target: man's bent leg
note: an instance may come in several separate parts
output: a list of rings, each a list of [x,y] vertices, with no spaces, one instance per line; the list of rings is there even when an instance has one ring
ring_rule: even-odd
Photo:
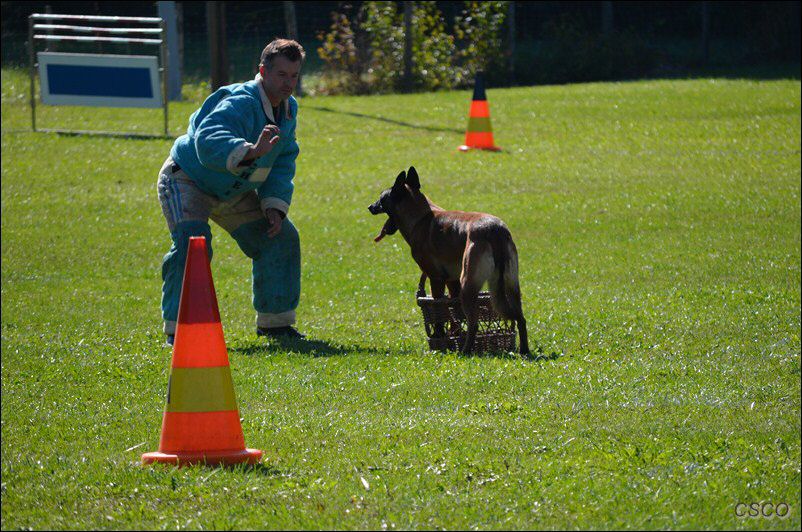
[[[164,332],[168,335],[174,335],[175,331],[189,240],[193,236],[202,236],[206,238],[209,260],[212,260],[212,237],[209,224],[201,221],[185,221],[177,224],[171,234],[172,244],[170,251],[164,256],[162,264],[163,293],[161,306],[164,323]]]
[[[163,291],[161,308],[164,321],[164,331],[169,338],[174,335],[189,239],[190,236],[206,236],[210,261],[212,252],[211,245],[211,234],[208,222],[210,210],[215,203],[213,199],[205,194],[179,169],[173,163],[172,159],[168,157],[160,171],[157,186],[158,197],[171,235],[172,243],[170,251],[164,256],[162,266]]]
[[[241,225],[231,233],[243,252],[253,260],[253,305],[257,312],[257,328],[273,328],[289,326],[295,323],[295,310],[298,306],[300,294],[300,244],[297,230],[289,219],[284,219],[280,233],[271,239],[267,234],[268,224],[266,219],[262,218]]]

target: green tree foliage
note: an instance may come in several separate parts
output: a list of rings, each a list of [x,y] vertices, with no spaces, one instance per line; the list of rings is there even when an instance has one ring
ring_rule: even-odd
[[[412,25],[413,43],[413,81],[416,87],[426,90],[434,90],[442,88],[450,88],[460,83],[461,79],[455,70],[453,62],[456,53],[454,37],[446,32],[445,23],[442,16],[434,2],[418,2],[413,11]]]
[[[413,8],[412,31],[412,84],[415,89],[427,91],[452,88],[469,84],[478,70],[499,69],[503,66],[503,47],[501,32],[505,17],[507,1],[465,2],[465,9],[455,20],[450,33],[442,14],[434,2],[415,2]],[[356,14],[350,7],[344,7],[342,12],[332,14],[332,24],[328,33],[318,35],[322,45],[317,51],[325,64],[323,83],[325,92],[340,93],[392,92],[401,90],[405,37],[403,29],[403,15],[396,2],[382,1],[364,2]]]
[[[356,35],[351,22],[346,13],[336,13],[332,14],[332,24],[328,33],[318,35],[323,44],[318,48],[318,54],[325,64],[325,68],[323,76],[328,90],[333,93],[347,92],[361,93],[366,92],[367,86],[364,77],[367,62],[359,54]]]
[[[390,92],[399,87],[403,73],[404,42],[403,21],[403,15],[397,10],[395,2],[385,1],[372,1],[364,3],[360,12],[361,18],[360,29],[366,33],[366,44],[369,48],[368,85],[374,92]]]
[[[507,2],[501,1],[486,2],[482,1],[471,1],[466,3],[466,8],[456,21],[454,33],[458,44],[458,61],[460,78],[459,82],[468,81],[479,71],[495,74],[503,72],[504,64],[503,43],[501,38],[507,11]]]

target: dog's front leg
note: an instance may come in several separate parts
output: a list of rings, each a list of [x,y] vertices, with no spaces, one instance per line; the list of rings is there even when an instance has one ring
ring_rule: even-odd
[[[432,293],[432,297],[436,299],[444,297],[446,284],[444,280],[440,279],[430,278],[430,282]]]
[[[462,353],[470,353],[474,350],[476,337],[478,330],[478,290],[474,285],[469,283],[462,286],[460,297],[463,311],[465,315],[467,324],[467,331],[464,343],[461,350]]]
[[[446,285],[447,285],[448,290],[450,298],[455,299],[460,296],[461,287],[459,281],[447,281]]]
[[[417,292],[416,297],[424,297],[426,296],[425,285],[427,277],[426,273],[422,273],[420,278]]]
[[[441,279],[429,278],[432,292],[432,297],[435,299],[443,298],[445,294],[445,281]],[[445,322],[439,322],[434,324],[434,337],[445,337],[446,333]]]

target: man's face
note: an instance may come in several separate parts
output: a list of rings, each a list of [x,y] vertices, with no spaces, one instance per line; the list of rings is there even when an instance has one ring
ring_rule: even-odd
[[[267,94],[273,103],[286,99],[291,95],[298,81],[301,65],[301,61],[291,61],[283,56],[278,56],[274,58],[270,67],[264,66],[260,71],[264,81],[264,86]]]

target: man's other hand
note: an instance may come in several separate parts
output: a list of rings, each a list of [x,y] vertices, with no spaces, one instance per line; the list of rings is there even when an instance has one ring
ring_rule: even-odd
[[[268,208],[265,213],[266,218],[269,226],[267,234],[271,238],[275,237],[281,230],[283,218],[280,212],[276,209],[272,208]]]

